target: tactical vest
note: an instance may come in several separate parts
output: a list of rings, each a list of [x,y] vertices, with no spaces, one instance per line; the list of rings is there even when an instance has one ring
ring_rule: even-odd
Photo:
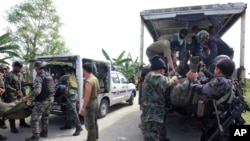
[[[40,95],[37,96],[36,99],[37,102],[40,102],[45,100],[52,96],[54,96],[55,92],[55,87],[54,82],[52,76],[46,73],[45,72],[45,76],[41,76],[43,81],[42,82],[42,89]]]

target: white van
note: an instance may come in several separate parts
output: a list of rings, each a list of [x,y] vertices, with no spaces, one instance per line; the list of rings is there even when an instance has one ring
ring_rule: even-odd
[[[108,112],[110,106],[124,101],[128,102],[129,106],[133,104],[134,98],[136,95],[136,88],[134,84],[130,83],[126,77],[120,72],[111,70],[111,66],[110,62],[104,61],[100,61],[86,58],[82,58],[78,55],[61,55],[57,56],[39,56],[34,59],[45,62],[46,64],[45,70],[51,74],[56,82],[63,74],[63,65],[67,65],[71,66],[75,69],[74,73],[77,79],[79,85],[78,90],[78,94],[77,108],[79,109],[80,105],[82,105],[83,99],[82,101],[83,95],[83,84],[84,80],[82,71],[82,64],[86,62],[90,62],[93,64],[93,68],[94,72],[93,73],[98,79],[100,84],[101,92],[98,97],[99,105],[99,117],[105,117]],[[55,101],[52,107],[52,113],[63,112],[65,111],[65,105],[63,102],[59,102],[55,97]],[[33,73],[33,74],[34,77],[37,74]]]

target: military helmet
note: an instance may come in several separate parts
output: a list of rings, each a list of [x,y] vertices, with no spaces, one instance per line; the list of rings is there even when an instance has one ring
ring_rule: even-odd
[[[14,61],[12,64],[13,67],[23,67],[23,62],[21,61]]]
[[[209,38],[209,33],[207,31],[203,30],[202,30],[198,32],[196,36],[198,42],[201,42]]]
[[[45,63],[40,61],[35,61],[34,64],[34,68],[37,69],[41,69],[45,67]]]

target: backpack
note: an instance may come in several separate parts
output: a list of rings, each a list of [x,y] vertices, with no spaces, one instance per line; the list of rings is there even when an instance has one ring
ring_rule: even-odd
[[[72,88],[77,89],[78,87],[77,81],[75,76],[71,74],[67,80],[67,86],[68,88]]]

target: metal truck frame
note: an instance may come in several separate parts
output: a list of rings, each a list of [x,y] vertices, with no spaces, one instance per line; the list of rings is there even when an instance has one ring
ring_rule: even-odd
[[[141,21],[140,48],[140,66],[144,65],[143,64],[144,40],[144,26],[147,29],[154,41],[155,41],[162,35],[172,35],[180,31],[180,29],[185,28],[189,31],[191,31],[192,26],[196,25],[200,28],[206,28],[209,26],[213,26],[217,28],[216,34],[220,36],[224,35],[240,18],[241,22],[241,26],[240,45],[240,76],[239,81],[244,85],[245,77],[245,70],[244,66],[245,60],[244,61],[245,55],[245,21],[247,4],[240,2],[238,3],[217,4],[207,5],[191,6],[160,9],[145,10],[141,12],[140,11]],[[188,42],[189,42],[194,34],[189,34],[186,38]]]

